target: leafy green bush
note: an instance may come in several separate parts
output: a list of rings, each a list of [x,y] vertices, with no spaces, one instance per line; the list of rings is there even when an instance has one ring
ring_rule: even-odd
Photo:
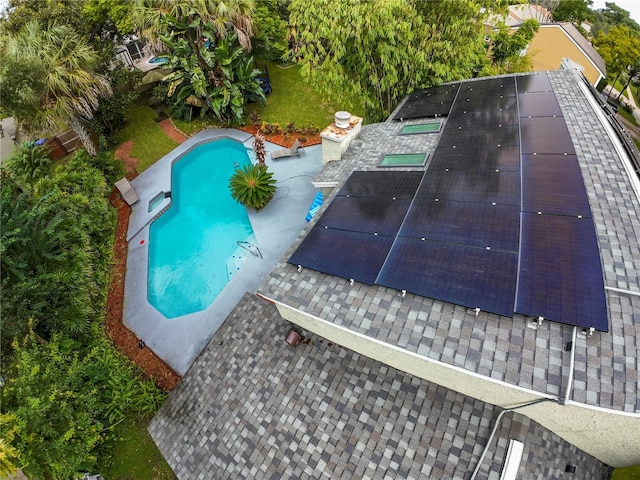
[[[23,189],[28,188],[38,180],[45,177],[50,170],[52,162],[44,146],[36,146],[32,141],[20,143],[8,158],[2,162],[2,167],[14,181],[20,185]]]
[[[79,472],[92,470],[96,462],[96,448],[104,442],[112,443],[113,427],[131,413],[148,417],[157,411],[165,396],[154,384],[152,379],[142,379],[134,369],[133,365],[104,338],[97,339],[94,346],[84,347],[81,343],[58,334],[53,335],[49,342],[44,342],[31,329],[23,342],[14,342],[15,354],[9,368],[5,387],[1,390],[3,410],[8,414],[2,417],[3,429],[11,435],[5,435],[6,445],[13,452],[24,472],[32,478],[75,478]]]
[[[272,173],[268,171],[266,167],[262,167],[259,165],[250,165],[238,170],[230,179],[229,187],[233,198],[246,207],[259,210],[265,207],[271,200],[275,194],[276,188],[276,181],[273,177]]]

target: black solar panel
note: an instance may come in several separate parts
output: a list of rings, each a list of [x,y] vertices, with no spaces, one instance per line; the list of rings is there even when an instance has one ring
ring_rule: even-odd
[[[576,155],[523,155],[522,164],[522,210],[528,212],[591,217],[591,212],[587,194],[578,161]]]
[[[448,115],[459,88],[459,84],[445,85],[416,91],[409,95],[403,106],[401,107],[393,118],[394,120],[431,117]]]
[[[517,107],[517,97],[513,96],[489,96],[483,95],[481,91],[473,92],[473,96],[460,96],[456,100],[451,111],[451,115],[458,115],[467,112],[480,111],[484,110],[493,111],[502,111],[515,110]]]
[[[337,196],[332,202],[318,221],[317,225],[346,230],[391,236],[396,235],[411,203],[411,198],[399,198],[395,199],[375,197],[353,197]]]
[[[380,285],[399,290],[405,290],[415,294],[506,316],[512,316],[515,290],[515,282],[517,266],[517,254],[509,252],[403,237],[398,237],[376,281]]]
[[[519,239],[519,223],[520,211],[518,206],[512,205],[497,205],[477,203],[427,200],[415,200],[412,205],[399,232],[399,235],[479,247],[506,250],[517,252]]]
[[[516,94],[515,82],[513,78],[497,78],[495,79],[484,79],[466,82],[461,85],[459,93],[463,95],[470,91],[482,91],[505,96],[512,96]]]
[[[516,81],[518,93],[532,92],[536,92],[553,91],[553,89],[548,78],[546,74],[542,73],[543,74],[536,74],[516,77]]]
[[[419,105],[413,105],[411,104],[403,106],[394,117],[394,120],[405,120],[421,118],[432,118],[446,116],[449,114],[453,102],[444,102],[440,103],[427,103]]]
[[[533,118],[521,118],[521,142],[523,154],[575,154],[572,140],[563,117],[537,117]]]
[[[495,128],[481,126],[475,127],[470,126],[453,128],[446,128],[443,132],[437,147],[448,148],[448,147],[459,146],[463,147],[468,146],[474,147],[478,151],[482,150],[485,146],[516,146],[520,144],[519,129],[517,125],[509,125]]]
[[[393,243],[393,237],[382,236],[321,227],[316,225],[308,234],[296,251],[289,259],[289,263],[325,273],[371,285],[375,280],[382,266]]]
[[[433,199],[469,202],[520,205],[520,176],[519,172],[466,171],[452,170],[448,172],[429,173],[416,194],[416,198]]]
[[[397,172],[387,171],[382,172],[366,171],[354,171],[350,176],[345,184],[337,194],[343,196],[379,197],[386,198],[413,198],[414,194],[420,183],[424,173],[419,171],[401,171]]]
[[[465,111],[452,112],[449,116],[447,122],[447,128],[467,127],[476,128],[491,128],[510,125],[519,125],[519,115],[515,108],[510,110],[483,110],[464,112]]]
[[[475,170],[479,171],[486,170],[493,171],[498,170],[503,171],[520,171],[520,149],[516,146],[507,146],[497,147],[490,149],[483,148],[474,152],[472,149],[453,149],[449,148],[446,153],[441,149],[436,150],[436,153],[429,164],[429,172],[434,173],[438,171],[451,170]]]
[[[441,99],[446,98],[453,99],[457,93],[460,87],[460,83],[452,83],[454,84],[449,84],[430,87],[416,90],[409,95],[408,98],[410,100],[422,99],[427,98],[437,98]]]
[[[524,93],[518,95],[518,99],[519,115],[522,117],[541,117],[562,116],[562,112],[555,95],[553,92],[535,92],[533,93]]]
[[[517,97],[515,96],[492,95],[485,91],[479,90],[477,91],[470,92],[466,95],[460,94],[455,103],[455,107],[454,111],[475,111],[488,110],[492,111],[497,110],[511,110],[517,108]]]
[[[601,331],[608,331],[607,309],[601,265],[595,229],[591,220],[555,215],[542,215],[522,213],[522,235],[517,297],[515,311],[520,314],[547,319],[587,328],[593,327]]]
[[[448,115],[437,146],[427,165],[427,172],[354,172],[288,262],[364,283],[383,286],[507,316],[517,313],[607,331],[607,310],[597,241],[588,199],[572,140],[547,75],[540,74],[515,77],[488,79],[415,91],[395,118]]]

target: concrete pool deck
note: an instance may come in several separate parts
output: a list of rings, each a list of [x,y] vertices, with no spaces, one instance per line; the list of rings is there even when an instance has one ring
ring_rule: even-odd
[[[229,283],[207,309],[169,320],[148,302],[147,291],[149,228],[154,218],[170,205],[170,198],[165,198],[149,213],[149,202],[163,192],[171,192],[171,162],[198,144],[220,137],[234,138],[250,150],[254,135],[235,129],[207,129],[193,136],[147,169],[131,182],[140,200],[132,208],[127,236],[128,250],[123,313],[123,322],[150,348],[179,374],[184,375],[195,359],[246,292],[254,293],[306,224],[305,217],[318,190],[311,185],[312,178],[322,170],[321,146],[306,147],[304,155],[272,161],[269,155],[266,161],[278,184],[275,198],[260,212],[249,211],[249,217],[262,258],[250,255],[241,269],[233,275]],[[282,147],[265,142],[268,153]]]

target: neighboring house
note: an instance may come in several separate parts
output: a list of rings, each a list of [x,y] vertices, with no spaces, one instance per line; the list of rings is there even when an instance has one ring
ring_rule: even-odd
[[[533,63],[533,71],[546,71],[560,68],[563,58],[568,58],[583,67],[583,73],[592,85],[596,86],[601,79],[606,77],[606,66],[603,59],[585,37],[570,22],[543,24],[529,45],[526,53],[532,57]]]
[[[156,415],[148,429],[178,478],[548,478],[608,479],[612,468],[640,463],[639,343],[640,339],[640,184],[623,136],[617,135],[594,90],[574,70],[555,70],[544,73],[484,78],[448,84],[409,95],[385,123],[366,125],[341,158],[327,163],[315,182],[337,187],[326,193],[324,205],[259,288],[258,298],[246,295]],[[426,164],[380,167],[381,158],[389,154],[413,160],[421,153]],[[306,341],[293,349],[287,331],[295,327]],[[528,313],[537,306],[550,309],[546,318]],[[442,128],[420,130],[424,124],[438,122]],[[487,194],[496,195],[496,203],[478,201]],[[512,213],[494,219],[494,207]],[[396,280],[409,283],[402,289],[390,286]],[[401,132],[407,125],[415,134]]]
[[[488,33],[497,28],[499,24],[505,24],[508,28],[518,27],[526,20],[533,19],[541,24],[550,22],[552,17],[550,12],[544,6],[528,3],[527,4],[509,5],[507,15],[491,14],[484,22],[484,32]]]

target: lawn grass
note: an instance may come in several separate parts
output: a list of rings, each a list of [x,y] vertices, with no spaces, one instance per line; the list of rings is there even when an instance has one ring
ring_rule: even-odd
[[[304,82],[300,73],[301,67],[296,65],[284,67],[274,63],[258,60],[258,63],[267,65],[272,87],[272,93],[268,96],[265,107],[258,105],[251,105],[246,108],[247,114],[256,109],[262,121],[277,123],[284,127],[288,122],[292,122],[297,126],[312,124],[316,126],[321,130],[333,122],[335,111],[346,110],[358,115],[362,115],[362,111],[356,111],[357,107],[353,107],[353,102],[344,98],[327,99],[318,94],[311,85]]]
[[[146,428],[149,421],[136,417],[128,417],[115,427],[114,437],[116,438],[112,457],[107,459],[100,459],[98,465],[99,473],[107,480],[173,480],[175,476],[171,469],[147,432]]]
[[[155,121],[156,113],[148,106],[139,105],[132,108],[129,112],[127,124],[117,135],[117,139],[118,145],[129,140],[133,140],[133,147],[131,151],[131,156],[138,159],[139,163],[136,168],[139,173],[143,171],[162,157],[178,146],[177,142],[167,137],[163,130]]]
[[[632,466],[634,467],[621,468],[615,469],[611,478],[611,480],[640,480],[640,466]]]
[[[357,100],[339,97],[332,99],[326,99],[316,92],[311,85],[304,82],[300,73],[301,67],[295,65],[283,67],[275,63],[258,59],[257,63],[267,66],[272,86],[272,93],[268,95],[264,106],[257,104],[250,104],[245,107],[246,114],[244,119],[245,125],[250,123],[249,115],[254,111],[258,113],[261,121],[272,123],[279,123],[283,128],[291,121],[298,127],[313,125],[321,130],[333,122],[335,111],[345,110],[359,116],[363,115],[362,107],[357,106]],[[174,119],[174,123],[178,129],[189,135],[208,127],[214,127],[221,126],[210,120],[202,120],[197,118],[189,122]]]
[[[624,109],[625,108],[620,107],[617,113],[624,118],[634,125],[638,126],[638,123],[633,115]]]

